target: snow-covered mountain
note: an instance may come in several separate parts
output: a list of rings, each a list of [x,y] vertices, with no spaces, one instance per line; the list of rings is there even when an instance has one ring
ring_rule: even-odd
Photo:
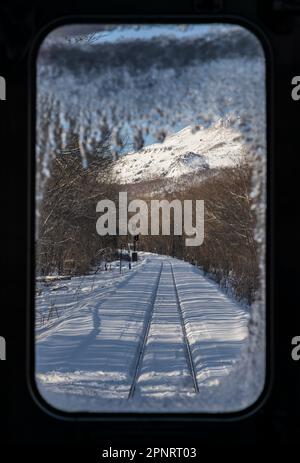
[[[170,184],[178,173],[204,170],[206,163],[211,167],[210,155],[224,152],[236,136],[223,140],[221,133],[215,136],[227,145],[209,150],[215,142],[202,141],[193,148],[189,142],[177,149],[159,153],[155,149],[155,165],[149,153],[138,150],[142,147],[147,151],[153,143],[161,142],[163,136],[173,134],[192,124],[197,124],[209,131],[218,120],[230,117],[235,118],[235,130],[245,136],[247,144],[251,144],[254,152],[265,149],[265,63],[262,48],[253,34],[239,26],[214,24],[177,27],[159,27],[128,25],[121,27],[96,28],[99,37],[92,43],[82,40],[74,40],[74,32],[62,29],[55,35],[45,41],[39,51],[37,75],[37,198],[42,198],[44,188],[51,171],[51,162],[58,152],[72,145],[74,133],[78,135],[80,141],[82,161],[85,166],[87,154],[94,154],[94,148],[105,141],[107,134],[111,133],[109,151],[114,156],[118,156],[119,179],[137,185],[140,178],[160,177]],[[136,151],[137,162],[133,163],[134,156],[123,154]],[[181,175],[182,184],[187,180]]]
[[[125,184],[164,178],[177,178],[183,175],[206,172],[212,169],[216,169],[224,167],[231,167],[242,161],[245,157],[244,138],[240,132],[233,128],[220,123],[208,129],[197,126],[188,126],[178,132],[171,135],[165,138],[164,142],[152,144],[145,147],[138,152],[130,153],[119,158],[115,163],[113,168],[113,172],[117,182]]]
[[[122,29],[127,38],[120,41],[113,40],[116,30],[109,30],[105,39],[90,45],[82,41],[64,44],[49,39],[41,48],[38,61],[38,95],[37,158],[44,166],[59,147],[70,144],[72,132],[78,134],[86,152],[93,152],[93,146],[101,143],[107,132],[111,133],[110,147],[113,154],[120,156],[129,151],[136,151],[145,146],[161,141],[161,135],[177,132],[192,123],[208,128],[222,118],[234,116],[243,131],[258,145],[265,147],[265,64],[262,50],[256,38],[241,26],[219,25],[188,27],[178,30],[174,26],[162,35],[157,33],[149,40],[149,34],[154,34],[152,27],[138,29],[134,26],[127,26]],[[143,34],[144,38],[135,39],[136,33]],[[69,36],[66,31],[62,36]]]

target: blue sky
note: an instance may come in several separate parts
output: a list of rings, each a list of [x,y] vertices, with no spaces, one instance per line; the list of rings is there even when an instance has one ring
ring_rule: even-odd
[[[229,30],[240,28],[238,25],[222,24],[191,24],[193,25],[166,24],[114,25],[107,26],[103,25],[77,25],[76,24],[61,27],[50,33],[44,41],[43,46],[55,42],[59,42],[66,39],[70,40],[81,34],[95,34],[91,43],[113,43],[131,40],[140,39],[149,40],[156,37],[173,37],[179,39],[203,37],[213,32],[223,32]]]

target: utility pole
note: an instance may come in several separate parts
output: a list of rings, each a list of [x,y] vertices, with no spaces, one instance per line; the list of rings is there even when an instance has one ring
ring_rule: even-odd
[[[122,274],[122,245],[121,243],[120,252],[120,274]]]
[[[134,235],[133,238],[133,246],[132,261],[137,261],[137,254],[136,247],[136,243],[139,239],[139,235]]]

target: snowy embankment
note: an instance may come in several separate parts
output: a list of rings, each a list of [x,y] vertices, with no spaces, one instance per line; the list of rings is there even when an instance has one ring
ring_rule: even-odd
[[[46,322],[37,329],[36,360],[36,372],[38,387],[42,396],[54,407],[69,411],[167,411],[216,411],[215,394],[223,399],[218,401],[217,411],[228,411],[226,387],[222,393],[224,378],[234,375],[248,340],[248,313],[221,292],[217,285],[204,277],[198,269],[183,261],[153,254],[144,254],[142,261],[135,270],[117,278],[107,276],[107,272],[95,278],[93,292],[84,284],[80,290],[80,301],[72,305],[66,294],[59,296],[56,290],[57,305],[62,312],[66,300],[70,305],[65,310],[65,317],[52,323]],[[199,391],[193,390],[186,354],[186,348],[183,329],[180,323],[180,312],[183,317],[183,322],[194,363]],[[146,341],[141,361],[141,367],[136,379],[136,393],[128,400],[129,394],[144,339]],[[37,299],[37,310],[50,299],[41,294]],[[236,396],[235,408],[239,408],[239,400]],[[150,328],[145,338],[145,330],[148,324]],[[110,285],[105,287],[105,278]]]
[[[122,260],[122,273],[120,273],[120,265],[119,261],[115,261],[110,264],[106,272],[104,268],[95,270],[89,274],[75,277],[57,276],[38,277],[36,289],[36,339],[39,341],[51,335],[65,323],[77,316],[83,316],[83,310],[89,306],[89,304],[96,300],[100,302],[103,298],[108,296],[115,291],[119,284],[131,277],[139,268],[145,264],[145,259],[143,258],[137,263],[132,264],[132,269],[129,271],[128,262]]]

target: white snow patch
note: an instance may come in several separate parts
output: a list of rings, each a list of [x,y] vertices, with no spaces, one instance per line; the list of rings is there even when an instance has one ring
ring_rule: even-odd
[[[243,144],[243,136],[234,128],[221,125],[216,125],[207,129],[203,128],[188,126],[178,132],[166,137],[163,143],[157,143],[149,145],[137,152],[127,154],[119,158],[115,163],[113,170],[114,175],[119,183],[133,183],[165,177],[172,178],[180,177],[181,175],[226,167],[232,167],[245,160],[245,141]]]

